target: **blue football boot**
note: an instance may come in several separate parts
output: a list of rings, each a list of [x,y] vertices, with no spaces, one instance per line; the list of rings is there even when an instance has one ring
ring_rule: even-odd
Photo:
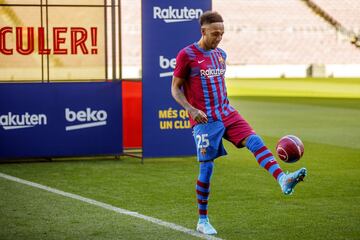
[[[301,181],[303,181],[305,176],[307,175],[307,171],[306,168],[302,168],[294,172],[286,174],[283,175],[280,180],[280,184],[282,191],[285,195],[291,195],[294,191],[295,186]]]
[[[213,235],[217,234],[217,232],[214,228],[210,223],[207,217],[203,219],[199,219],[196,230],[201,233],[209,235]]]

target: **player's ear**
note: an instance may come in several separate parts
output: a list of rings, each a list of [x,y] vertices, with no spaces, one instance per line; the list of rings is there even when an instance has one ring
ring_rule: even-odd
[[[203,37],[206,33],[206,28],[205,27],[201,27],[201,33]]]

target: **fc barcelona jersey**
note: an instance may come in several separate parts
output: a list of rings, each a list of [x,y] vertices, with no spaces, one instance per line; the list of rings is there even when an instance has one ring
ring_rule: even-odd
[[[226,62],[226,54],[222,49],[218,48],[206,51],[199,46],[197,42],[182,49],[177,55],[174,76],[181,78],[186,80],[184,86],[184,94],[189,103],[194,107],[206,113],[209,122],[218,121],[222,121],[236,110],[229,104],[225,83]],[[197,123],[190,117],[190,121],[192,126]]]

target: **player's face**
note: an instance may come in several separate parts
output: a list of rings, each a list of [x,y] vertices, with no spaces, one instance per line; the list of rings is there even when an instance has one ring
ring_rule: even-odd
[[[222,22],[218,22],[214,23],[208,24],[202,27],[202,34],[204,43],[207,49],[215,49],[218,45],[222,39],[222,37],[224,33],[224,26]]]

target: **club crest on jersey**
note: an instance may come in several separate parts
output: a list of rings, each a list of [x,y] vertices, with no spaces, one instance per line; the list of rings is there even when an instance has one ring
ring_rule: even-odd
[[[201,148],[201,150],[200,151],[203,156],[207,155],[206,154],[206,148]]]
[[[224,59],[220,56],[218,59],[221,64],[224,64],[225,63]]]

